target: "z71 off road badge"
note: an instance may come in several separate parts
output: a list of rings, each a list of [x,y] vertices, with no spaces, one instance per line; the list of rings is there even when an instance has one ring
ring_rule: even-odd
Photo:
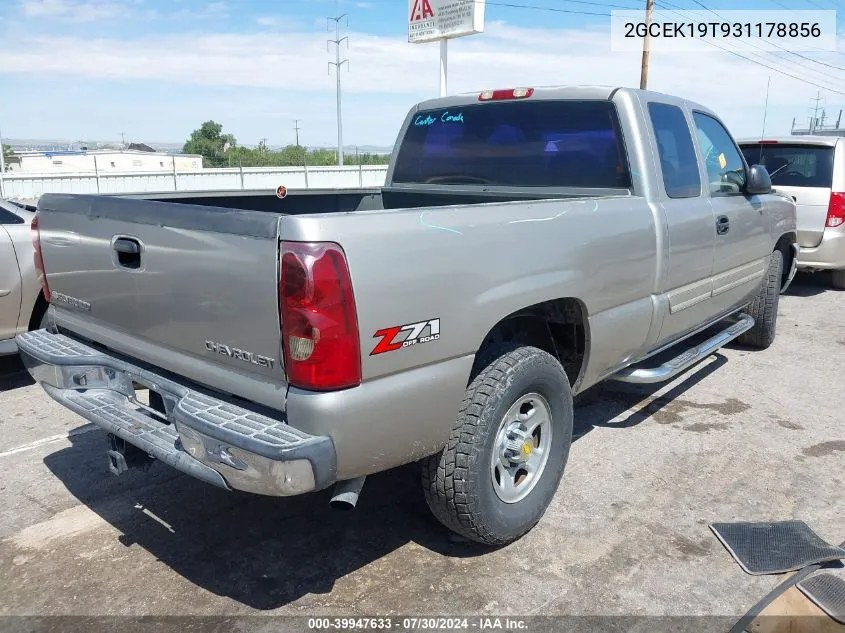
[[[440,336],[440,320],[438,318],[420,322],[386,328],[378,330],[373,336],[381,339],[369,355],[376,355],[406,347],[438,340]]]

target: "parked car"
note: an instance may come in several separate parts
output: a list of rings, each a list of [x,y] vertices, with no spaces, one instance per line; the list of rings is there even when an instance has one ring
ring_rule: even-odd
[[[780,290],[794,268],[795,203],[773,193],[765,168],[747,165],[729,132],[710,109],[678,98],[624,88],[577,87],[488,91],[421,102],[407,114],[382,189],[267,194],[220,192],[132,196],[44,195],[39,202],[37,259],[46,271],[45,292],[52,297],[50,328],[17,336],[26,366],[51,397],[110,433],[109,467],[118,474],[151,456],[216,486],[268,495],[296,495],[334,486],[332,504],[354,506],[367,475],[419,460],[427,503],[440,522],[464,537],[489,545],[514,541],[539,521],[558,487],[568,458],[573,426],[573,395],[605,379],[650,383],[675,377],[732,339],[761,350],[774,342]]]
[[[776,190],[791,197],[797,205],[797,233],[800,250],[797,262],[798,269],[808,271],[831,270],[832,284],[837,289],[845,289],[845,137],[787,136],[763,139],[745,139],[739,143],[747,161],[756,162],[766,167]]]
[[[33,245],[30,226],[36,211],[35,207],[0,198],[0,356],[18,353],[14,338],[16,334],[41,327],[47,308],[47,301],[42,294],[42,290],[33,261]]]

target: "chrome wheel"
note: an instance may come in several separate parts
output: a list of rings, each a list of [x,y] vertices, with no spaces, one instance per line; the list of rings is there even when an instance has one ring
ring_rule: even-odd
[[[552,438],[552,428],[550,407],[544,398],[536,393],[530,393],[521,397],[508,409],[499,426],[491,458],[490,470],[493,487],[499,499],[506,503],[515,503],[526,497],[539,481],[548,459]]]

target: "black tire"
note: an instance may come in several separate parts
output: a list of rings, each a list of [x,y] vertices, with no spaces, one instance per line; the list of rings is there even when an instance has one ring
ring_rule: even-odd
[[[783,267],[783,256],[781,251],[775,250],[770,257],[767,271],[758,294],[745,312],[754,318],[755,324],[752,328],[738,337],[738,342],[742,345],[758,349],[767,349],[775,339],[777,316],[781,286],[781,279]]]
[[[832,270],[831,273],[832,283],[832,287],[836,289],[845,290],[845,269],[838,270]]]
[[[427,503],[437,519],[452,531],[470,540],[488,545],[502,545],[516,540],[535,526],[545,512],[559,485],[567,460],[571,443],[573,422],[572,394],[566,373],[557,359],[539,348],[514,344],[502,344],[485,350],[478,372],[469,385],[448,442],[443,451],[422,461],[422,482]],[[501,500],[494,489],[491,473],[491,465],[501,424],[507,411],[525,395],[534,393],[541,395],[550,409],[551,431],[548,458],[531,490],[523,499],[510,503]]]

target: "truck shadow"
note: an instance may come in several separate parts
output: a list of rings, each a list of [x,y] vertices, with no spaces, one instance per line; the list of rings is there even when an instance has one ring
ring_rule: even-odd
[[[674,410],[684,408],[676,406],[682,401],[681,396],[723,366],[728,361],[725,356],[717,352],[711,355],[710,362],[705,361],[689,370],[678,382],[668,390],[657,395],[657,392],[665,388],[666,383],[648,384],[633,384],[610,381],[603,382],[580,394],[575,400],[576,416],[573,432],[574,440],[582,437],[595,428],[629,428],[647,421],[652,421],[662,424],[679,421],[682,416]]]
[[[834,291],[832,286],[831,273],[828,271],[821,271],[814,273],[800,272],[799,270],[796,274],[791,284],[784,294],[787,296],[810,297],[818,295],[830,290]]]
[[[44,457],[44,463],[75,497],[122,533],[118,539],[126,548],[136,544],[187,580],[215,594],[225,596],[259,610],[275,609],[309,594],[330,594],[337,580],[390,554],[408,558],[407,567],[417,564],[413,547],[402,553],[402,547],[415,544],[454,558],[484,554],[486,549],[456,540],[431,516],[423,496],[416,465],[410,465],[369,477],[356,509],[348,513],[329,508],[329,491],[283,499],[257,496],[214,488],[155,462],[147,473],[131,471],[118,478],[109,473],[105,456],[106,436],[98,431],[70,437],[72,446]],[[142,570],[122,570],[120,578],[141,577]]]
[[[17,354],[13,355],[0,357],[0,393],[22,387],[34,384],[34,381],[24,367],[19,356]]]
[[[418,562],[416,545],[449,557],[471,557],[488,553],[490,549],[456,539],[431,516],[419,485],[418,466],[410,465],[369,477],[355,511],[342,513],[329,507],[329,491],[284,499],[262,497],[217,489],[155,462],[147,472],[131,471],[116,479],[107,469],[105,434],[97,431],[70,436],[71,446],[44,457],[44,463],[75,497],[119,531],[119,542],[127,548],[136,544],[193,584],[258,610],[276,609],[309,594],[329,594],[336,581],[391,554],[393,566],[413,568]],[[576,398],[576,441],[595,427],[626,428],[645,421],[726,361],[720,358],[698,371],[657,400],[651,396],[661,385],[620,391],[616,386],[596,387]],[[145,570],[115,570],[124,583],[143,576]],[[645,408],[636,409],[639,402],[647,402]]]

